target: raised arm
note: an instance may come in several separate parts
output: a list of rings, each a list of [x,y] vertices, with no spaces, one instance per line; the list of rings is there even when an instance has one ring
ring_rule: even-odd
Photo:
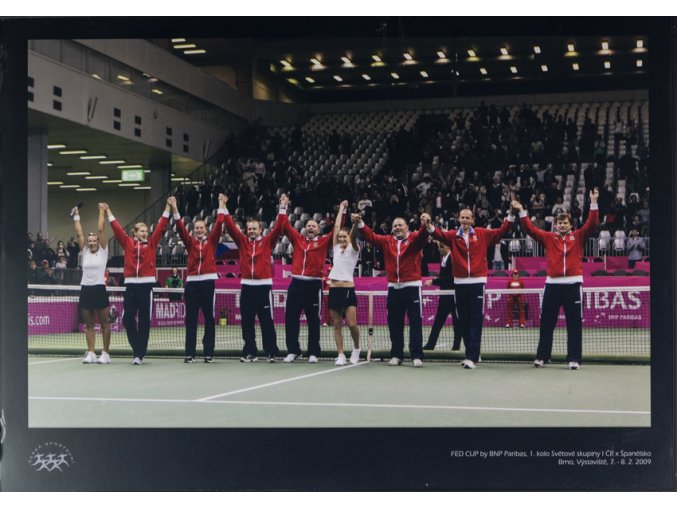
[[[540,244],[543,245],[548,234],[534,226],[526,211],[520,202],[514,200],[511,204],[512,209],[516,210],[519,215],[521,224],[527,234]]]
[[[171,201],[176,201],[175,197],[170,196],[167,200],[164,212],[160,218],[157,225],[148,240],[149,245],[155,248],[159,243],[168,226],[170,214],[172,209]]]
[[[243,233],[242,233],[225,206],[227,204],[228,198],[225,194],[223,199],[225,210],[225,216],[224,225],[226,230],[233,240],[238,246],[247,239]]]
[[[596,188],[589,192],[590,201],[591,201],[589,213],[587,219],[585,223],[579,230],[579,234],[584,238],[586,238],[592,234],[595,230],[599,222],[599,217],[598,202],[599,192],[597,188]]]
[[[437,227],[434,227],[434,232],[430,233],[433,239],[441,242],[446,245],[451,247],[453,242],[452,240],[457,231],[456,230],[448,231],[443,231]]]
[[[105,227],[105,223],[106,203],[98,203],[99,212],[97,228],[97,233],[99,241],[99,245],[103,248],[107,248],[107,242],[104,231]]]
[[[217,212],[217,218],[215,223],[209,236],[209,240],[212,244],[216,246],[220,241],[225,220],[226,208],[226,198],[225,194],[220,193],[218,198],[219,202],[219,208]]]
[[[186,249],[190,249],[191,245],[190,236],[182,220],[182,218],[178,210],[177,203],[175,197],[170,204],[173,217],[175,221],[177,231]]]
[[[355,251],[359,251],[359,246],[357,240],[359,234],[359,230],[356,223],[353,223],[351,229],[350,234],[350,238],[351,244],[353,248]]]
[[[501,238],[509,229],[511,225],[515,219],[513,215],[509,214],[498,229],[484,229],[484,233],[487,239],[488,246],[492,246],[499,242]]]
[[[413,242],[418,248],[423,249],[427,243],[430,235],[429,228],[431,225],[431,219],[428,213],[421,213],[421,226],[419,230],[412,233],[414,237]]]
[[[74,207],[71,211],[73,217],[74,225],[76,233],[76,237],[78,244],[81,251],[85,248],[85,241],[83,232],[80,220],[79,211],[78,207]]]
[[[357,213],[351,213],[351,219],[353,224],[357,224],[358,229],[361,230],[365,240],[370,243],[377,246],[382,248],[387,242],[388,237],[384,235],[380,235],[376,234],[372,231],[370,227],[365,224],[362,219],[361,214]]]
[[[275,245],[280,237],[281,237],[285,229],[285,223],[288,223],[287,210],[287,206],[289,202],[289,198],[284,194],[282,194],[279,201],[279,210],[274,227],[273,228],[270,233],[267,237],[271,244]]]
[[[338,242],[338,235],[340,230],[342,226],[343,218],[344,214],[347,212],[348,202],[349,201],[345,200],[340,203],[338,213],[336,217],[333,232],[332,241],[335,246]],[[355,223],[353,220],[353,229],[355,229]],[[351,243],[352,241],[352,228],[351,230]]]
[[[119,224],[112,212],[111,208],[107,204],[106,209],[107,218],[111,226],[115,238],[119,242],[123,249],[125,249],[128,247],[128,243],[130,239],[123,229]]]

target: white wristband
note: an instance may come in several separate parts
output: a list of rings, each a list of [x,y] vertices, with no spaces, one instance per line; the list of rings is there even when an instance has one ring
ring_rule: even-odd
[[[81,220],[79,215],[74,215],[73,217],[73,221],[79,221]]]

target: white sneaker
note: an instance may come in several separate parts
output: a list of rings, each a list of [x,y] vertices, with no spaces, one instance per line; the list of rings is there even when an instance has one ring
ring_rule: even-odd
[[[355,364],[359,363],[361,349],[357,348],[352,350],[350,358],[350,362],[351,364]]]
[[[465,369],[475,369],[476,367],[475,363],[472,360],[466,359],[461,363]]]
[[[544,361],[539,359],[535,359],[537,360],[534,360],[533,365],[534,367],[539,368],[544,367],[545,365]]]
[[[308,363],[318,363],[318,358],[314,355],[310,355],[308,359]]]
[[[132,365],[141,365],[143,364],[143,360],[137,357],[134,357],[132,363]]]
[[[577,362],[569,362],[568,365],[568,369],[572,370],[576,370],[580,369],[580,364]]]
[[[342,366],[347,364],[347,362],[345,354],[339,354],[335,361],[335,365],[338,366]]]
[[[422,367],[423,365],[422,360],[417,358],[413,360],[413,367]]]
[[[402,361],[402,360],[396,357],[391,358],[391,359],[388,364],[391,366],[397,366],[401,365]]]
[[[111,361],[109,353],[102,351],[101,355],[100,356],[97,361],[100,364],[109,364]]]
[[[85,355],[83,359],[83,364],[91,364],[97,361],[97,358],[95,353],[88,351]]]
[[[291,353],[287,355],[283,360],[284,363],[290,363],[301,357],[301,354],[295,354]]]

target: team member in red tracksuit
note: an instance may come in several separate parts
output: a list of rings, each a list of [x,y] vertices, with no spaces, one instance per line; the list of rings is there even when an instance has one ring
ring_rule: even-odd
[[[271,262],[273,249],[284,230],[284,224],[287,220],[286,209],[289,198],[283,194],[280,198],[280,207],[278,216],[273,230],[265,238],[261,236],[262,231],[260,222],[254,218],[246,222],[246,235],[241,232],[226,209],[225,226],[227,231],[237,245],[239,253],[242,285],[240,301],[241,323],[244,343],[243,354],[239,361],[247,363],[257,361],[257,347],[255,339],[255,318],[258,316],[261,327],[263,348],[269,362],[275,362],[275,357],[279,355],[276,332],[273,320],[272,287],[272,273]]]
[[[134,356],[132,364],[141,365],[147,350],[150,328],[150,321],[152,305],[152,290],[156,283],[156,252],[157,246],[167,227],[171,211],[170,198],[167,202],[165,209],[154,231],[149,237],[147,224],[140,222],[134,225],[133,236],[128,236],[113,215],[111,209],[106,204],[106,212],[115,237],[124,250],[124,281],[125,289],[123,305],[124,310],[123,321]]]
[[[462,209],[459,214],[460,229],[444,232],[436,228],[432,234],[434,238],[450,246],[453,274],[454,278],[456,303],[465,347],[466,358],[460,363],[464,368],[473,369],[479,360],[480,354],[483,319],[484,291],[488,273],[487,252],[488,248],[496,244],[514,221],[514,216],[509,215],[499,229],[473,228],[474,216],[470,209]]]
[[[584,225],[576,231],[572,230],[572,218],[568,213],[561,213],[556,218],[556,232],[545,232],[535,227],[520,203],[513,200],[512,207],[520,211],[520,221],[527,234],[543,246],[546,252],[547,262],[547,275],[541,311],[539,342],[534,367],[542,367],[550,360],[553,341],[553,334],[561,306],[563,306],[567,325],[567,360],[569,369],[578,370],[582,361],[582,284],[583,280],[582,259],[585,241],[595,231],[599,221],[598,200],[599,193],[596,188],[589,193],[590,201],[589,215]]]
[[[524,300],[524,296],[520,293],[513,295],[508,295],[508,301],[505,327],[511,327],[513,322],[513,313],[515,308],[517,308],[519,315],[519,327],[526,327]],[[511,279],[507,282],[507,288],[515,290],[524,289],[524,283],[519,276],[519,270],[513,270]]]
[[[289,363],[302,356],[299,341],[300,321],[301,311],[305,312],[308,325],[308,362],[316,363],[321,351],[320,344],[320,318],[322,295],[322,282],[323,272],[329,246],[332,242],[332,234],[318,236],[320,228],[317,222],[311,219],[305,224],[306,238],[300,233],[286,220],[284,231],[293,246],[291,282],[287,294],[285,316],[285,336],[288,355],[284,358],[284,363]],[[342,221],[343,217],[337,217],[337,221]]]
[[[402,364],[404,353],[404,318],[406,313],[409,319],[410,331],[409,350],[415,367],[421,367],[423,355],[422,342],[422,306],[421,289],[422,285],[421,274],[422,251],[429,237],[430,217],[426,212],[421,215],[422,226],[418,231],[410,232],[407,224],[401,216],[394,219],[392,225],[392,235],[377,235],[363,222],[360,214],[351,214],[353,223],[357,223],[363,234],[365,239],[383,251],[388,282],[387,317],[391,343],[391,356],[390,365],[395,366]]]
[[[193,363],[196,353],[196,346],[198,314],[201,308],[204,319],[204,333],[202,341],[204,354],[204,362],[209,363],[213,362],[215,343],[214,299],[215,289],[215,280],[219,278],[216,269],[216,250],[219,243],[226,212],[225,195],[219,193],[219,209],[217,213],[217,219],[208,236],[205,222],[201,220],[195,221],[193,230],[194,237],[188,233],[176,206],[176,199],[172,198],[172,210],[178,232],[188,252],[187,268],[188,272],[185,289],[185,298],[186,312],[185,323],[186,327],[185,350],[184,363]]]

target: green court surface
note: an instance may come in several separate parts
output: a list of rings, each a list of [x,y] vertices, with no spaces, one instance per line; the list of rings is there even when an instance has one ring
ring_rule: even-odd
[[[293,364],[260,362],[244,364],[232,359],[219,359],[212,363],[185,364],[178,358],[147,358],[143,366],[132,366],[128,357],[114,356],[110,365],[83,365],[80,358],[29,356],[29,427],[112,428],[209,428],[489,427],[650,427],[650,366],[643,365],[584,364],[580,371],[568,371],[563,363],[553,363],[542,369],[533,368],[530,363],[481,362],[476,370],[465,370],[455,362],[424,362],[424,368],[413,368],[409,361],[398,367],[389,366],[386,362],[362,362],[355,366],[336,367],[329,358],[312,365],[301,359]]]

